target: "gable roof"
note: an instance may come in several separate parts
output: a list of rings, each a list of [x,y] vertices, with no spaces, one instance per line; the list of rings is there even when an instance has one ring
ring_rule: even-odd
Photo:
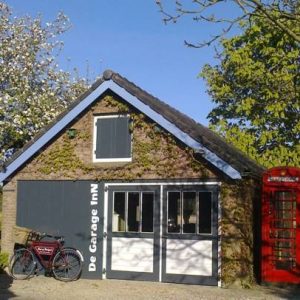
[[[82,112],[107,91],[113,92],[178,138],[182,142],[193,149],[216,168],[228,176],[233,179],[240,179],[245,175],[257,177],[261,175],[264,169],[212,131],[206,127],[202,125],[143,90],[117,73],[110,70],[106,70],[101,78],[94,83],[89,90],[82,95],[68,107],[68,109],[58,116],[52,123],[47,126],[36,136],[19,151],[14,154],[5,164],[0,174],[0,182],[4,182],[35,154],[78,116]]]

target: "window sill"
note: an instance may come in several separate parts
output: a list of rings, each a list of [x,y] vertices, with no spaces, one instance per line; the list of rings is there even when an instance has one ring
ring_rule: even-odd
[[[123,167],[133,162],[132,158],[131,160],[125,161],[93,161],[92,163],[95,168],[112,168]]]
[[[113,163],[132,162],[132,158],[130,157],[128,158],[117,158],[101,159],[95,159],[94,157],[93,162],[94,163]]]

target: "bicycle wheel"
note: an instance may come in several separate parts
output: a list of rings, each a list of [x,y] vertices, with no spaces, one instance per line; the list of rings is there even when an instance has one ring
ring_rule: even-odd
[[[17,250],[12,257],[10,261],[9,268],[10,275],[15,279],[22,280],[29,278],[33,273],[36,265],[33,254],[30,250],[23,248],[18,250]]]
[[[52,271],[55,278],[62,281],[72,281],[78,279],[81,273],[82,269],[82,263],[80,255],[77,253],[76,249],[70,248],[64,248],[56,254],[53,260]]]

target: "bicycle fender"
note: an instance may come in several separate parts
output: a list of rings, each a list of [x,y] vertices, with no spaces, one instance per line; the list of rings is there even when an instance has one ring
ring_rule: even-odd
[[[63,250],[70,249],[74,250],[76,253],[77,251],[77,253],[79,256],[82,262],[84,262],[84,258],[81,252],[77,249],[73,247],[64,247]]]

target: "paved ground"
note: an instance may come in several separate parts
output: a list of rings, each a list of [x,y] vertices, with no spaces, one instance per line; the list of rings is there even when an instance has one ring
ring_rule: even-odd
[[[170,299],[174,300],[195,299],[265,299],[300,299],[300,290],[274,288],[258,287],[251,289],[239,289],[235,288],[225,289],[214,287],[210,287],[190,285],[173,284],[146,282],[111,280],[87,280],[81,279],[77,281],[68,283],[61,282],[49,277],[39,276],[23,281],[12,281],[7,275],[0,275],[0,300],[14,299],[29,300],[53,300],[57,299],[61,300],[68,299],[76,300],[95,299],[105,299],[109,300],[128,299]]]

